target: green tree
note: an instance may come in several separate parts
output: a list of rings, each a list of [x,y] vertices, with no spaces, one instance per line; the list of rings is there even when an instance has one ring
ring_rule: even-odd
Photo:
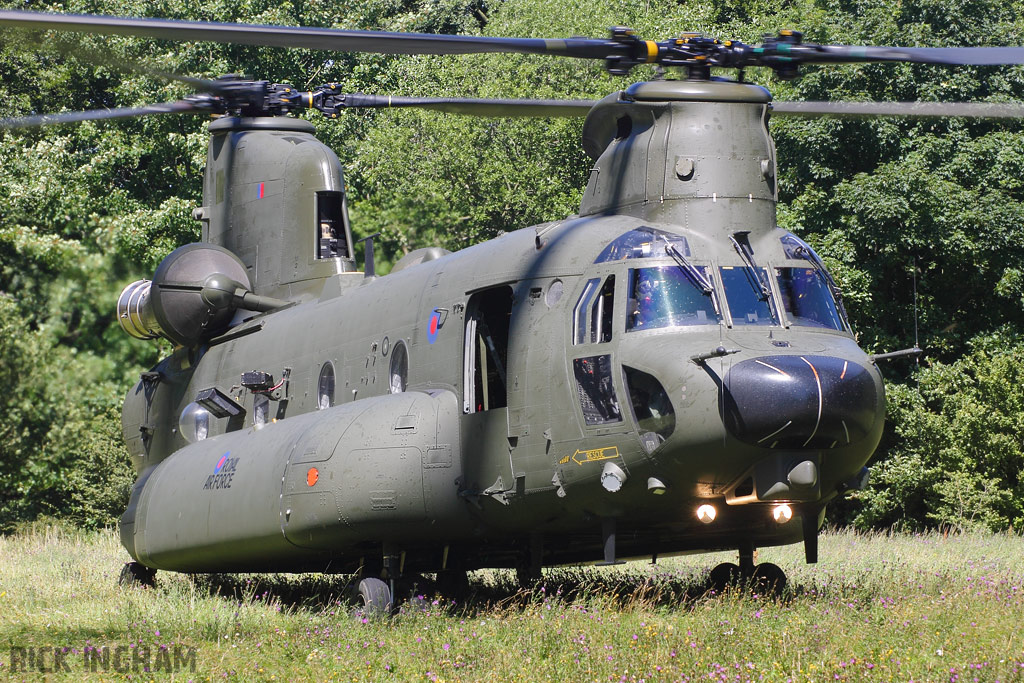
[[[889,416],[894,430],[886,456],[873,470],[873,486],[859,495],[862,506],[854,521],[865,528],[894,525],[918,527],[934,523],[962,530],[973,528],[1004,529],[1024,526],[1024,371],[1024,342],[1019,335],[1005,331],[976,338],[971,344],[971,353],[948,365],[939,361],[916,372],[914,384],[889,386]]]

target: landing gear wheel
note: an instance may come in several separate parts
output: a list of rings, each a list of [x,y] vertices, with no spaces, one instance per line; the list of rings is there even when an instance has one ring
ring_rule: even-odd
[[[709,574],[707,581],[709,589],[713,590],[718,593],[722,593],[729,587],[736,587],[740,582],[742,577],[740,568],[737,564],[731,563],[722,563],[713,568]]]
[[[767,594],[781,595],[787,584],[787,578],[783,570],[773,563],[762,563],[755,566],[751,580],[753,586]]]
[[[137,562],[128,562],[123,567],[118,580],[119,585],[125,587],[139,586],[149,588],[154,586],[156,570],[148,567]]]
[[[358,585],[358,591],[360,602],[367,615],[374,615],[379,616],[391,614],[393,606],[391,591],[387,583],[377,578],[363,578]]]

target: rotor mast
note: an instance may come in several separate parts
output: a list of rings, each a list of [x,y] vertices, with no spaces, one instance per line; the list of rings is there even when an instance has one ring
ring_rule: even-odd
[[[627,214],[646,220],[705,230],[718,224],[731,231],[739,228],[729,226],[774,226],[777,195],[775,147],[767,129],[770,94],[762,87],[737,83],[714,81],[660,81],[636,84],[599,102],[589,114],[584,127],[584,148],[596,160],[581,205],[580,215]]]

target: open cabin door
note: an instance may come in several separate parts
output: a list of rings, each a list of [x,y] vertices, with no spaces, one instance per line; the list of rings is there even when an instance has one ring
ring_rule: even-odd
[[[468,300],[464,341],[464,363],[462,440],[466,491],[492,497],[505,504],[515,492],[515,479],[512,468],[508,426],[508,354],[510,325],[514,298],[512,286],[504,285],[474,293]]]

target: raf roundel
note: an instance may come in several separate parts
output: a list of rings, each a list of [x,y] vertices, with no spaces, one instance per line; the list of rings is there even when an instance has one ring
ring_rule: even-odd
[[[230,451],[224,453],[215,466],[214,474],[218,474],[225,464],[230,454]]]
[[[430,344],[432,344],[436,341],[441,324],[441,312],[435,309],[432,312],[428,320],[427,327],[427,339]]]

